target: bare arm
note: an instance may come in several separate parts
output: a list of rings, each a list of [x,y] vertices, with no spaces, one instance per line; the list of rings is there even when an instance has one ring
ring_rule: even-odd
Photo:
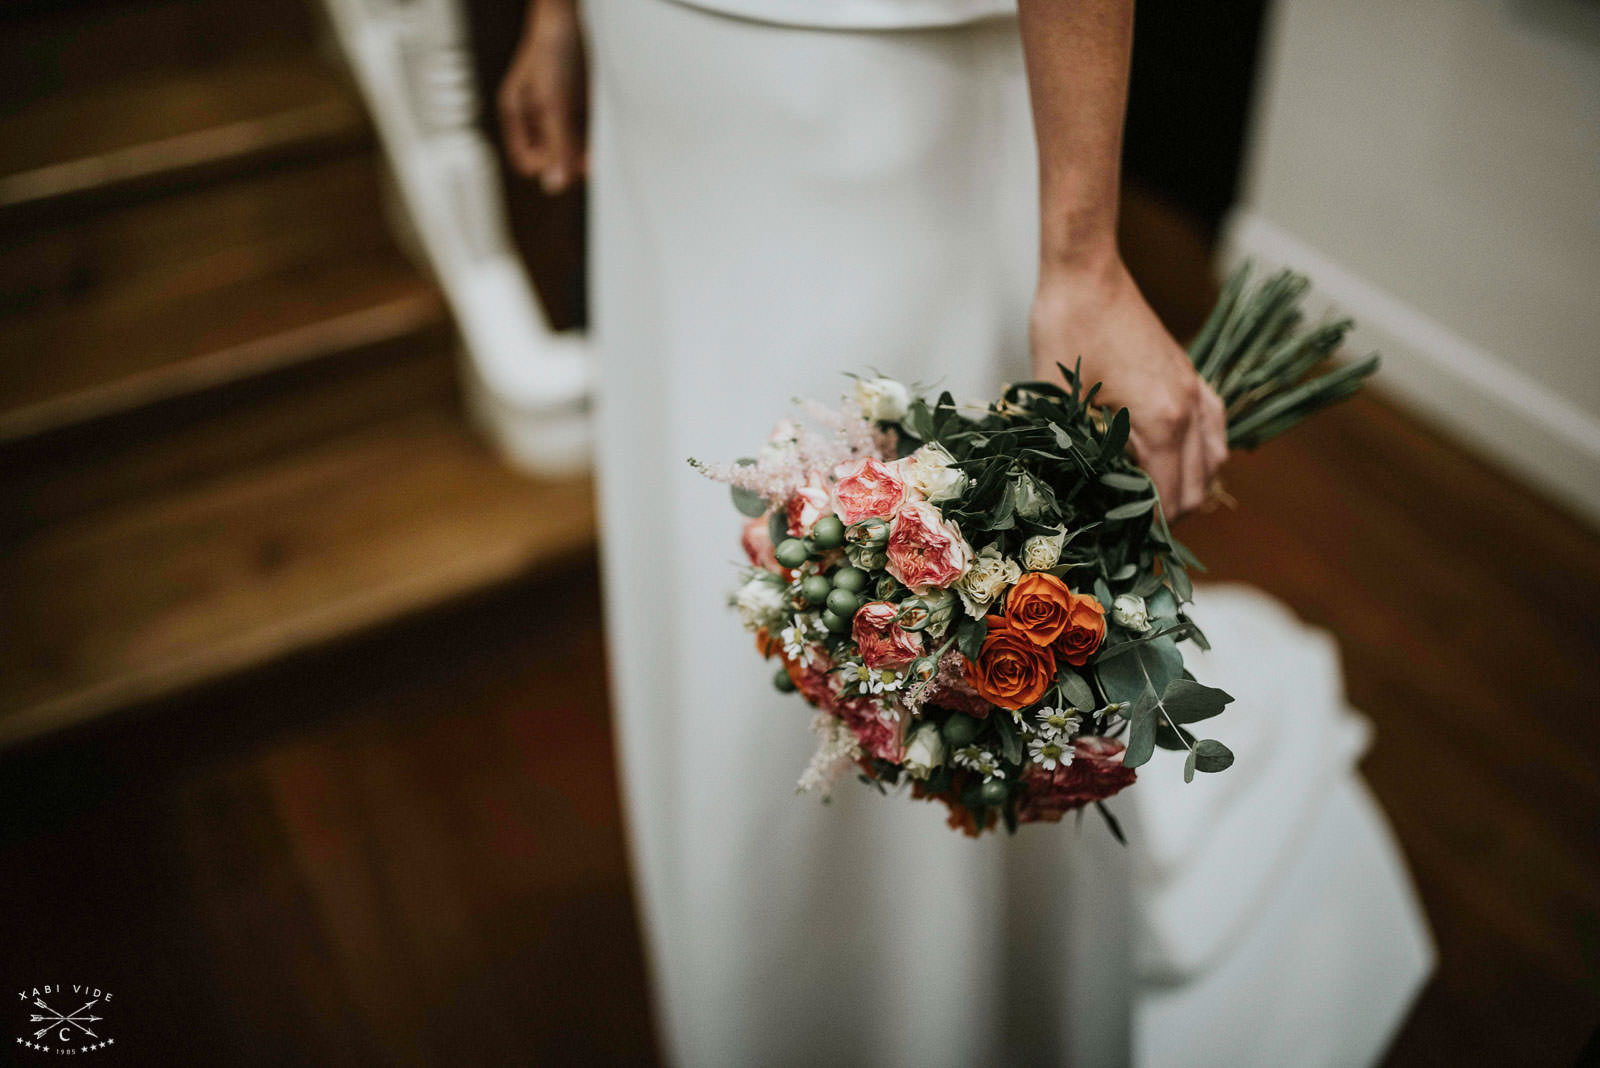
[[[1122,262],[1116,243],[1121,151],[1133,22],[1133,0],[1019,0],[1019,15],[1039,152],[1041,234],[1039,279],[1031,320],[1034,372],[1040,377],[1055,378],[1057,362],[1071,367],[1081,355],[1086,379],[1103,381],[1102,397],[1108,404],[1130,408],[1133,452],[1155,481],[1169,514],[1178,514],[1200,504],[1227,453],[1223,406],[1149,307]]]

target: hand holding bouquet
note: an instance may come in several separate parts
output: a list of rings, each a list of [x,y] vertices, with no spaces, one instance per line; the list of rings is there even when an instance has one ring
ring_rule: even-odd
[[[1173,535],[1151,481],[1127,454],[1129,413],[1102,411],[1076,371],[1062,367],[1066,387],[1044,382],[1020,382],[987,408],[964,410],[946,393],[929,402],[893,379],[864,379],[839,409],[802,404],[804,419],[784,419],[756,458],[700,470],[732,486],[735,505],[747,516],[742,543],[751,564],[733,601],[763,656],[776,660],[775,686],[799,693],[816,708],[812,725],[821,743],[799,786],[824,792],[851,767],[880,790],[910,782],[912,796],[946,803],[952,825],[975,835],[990,827],[1058,819],[1091,803],[1119,830],[1100,802],[1131,784],[1157,745],[1186,752],[1185,777],[1226,769],[1234,758],[1225,745],[1190,728],[1221,713],[1232,697],[1187,673],[1178,643],[1206,640],[1184,610],[1193,594],[1188,571],[1201,565]],[[1241,269],[1190,349],[1191,360],[1227,405],[1230,446],[1252,448],[1354,390],[1376,367],[1376,356],[1309,380],[1306,376],[1338,347],[1350,322],[1299,330],[1305,280],[1286,271],[1251,292]]]

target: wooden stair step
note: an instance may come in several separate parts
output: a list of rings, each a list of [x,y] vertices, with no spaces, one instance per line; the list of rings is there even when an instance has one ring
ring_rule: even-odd
[[[17,356],[0,356],[0,444],[355,349],[381,339],[402,336],[444,321],[446,313],[438,290],[395,252],[380,250],[283,269],[195,292],[180,292],[150,302],[106,301],[50,309],[38,315],[0,319],[0,352]]]
[[[454,331],[436,304],[397,302],[331,319],[289,335],[263,339],[249,351],[222,350],[217,357],[229,376],[221,384],[197,383],[195,392],[172,395],[128,411],[0,444],[0,544],[149,494],[164,494],[311,447],[322,441],[416,410],[457,403],[458,375]],[[256,373],[234,381],[231,376],[252,365]]]
[[[365,157],[297,165],[217,187],[121,208],[71,227],[42,230],[0,258],[0,302],[11,296],[12,314],[0,318],[0,442],[11,441],[340,352],[381,333],[420,328],[445,318],[438,291],[397,252],[383,219],[375,161]]]
[[[317,36],[315,5],[296,0],[13,0],[7,0],[0,17],[0,114],[14,114],[66,93],[123,82],[148,74],[207,66],[255,55],[305,53],[314,48]]]
[[[47,221],[0,233],[0,314],[28,314],[56,307],[83,308],[86,301],[143,302],[214,289],[237,280],[328,259],[394,247],[384,213],[379,163],[370,153],[263,168],[246,177],[126,204],[111,210],[78,214],[63,223]]]
[[[370,130],[359,98],[341,74],[314,53],[256,55],[202,67],[138,72],[127,78],[52,97],[10,114],[0,114],[0,222],[68,207],[79,211],[87,199],[126,195],[218,173],[239,172],[276,157],[331,151],[367,143]]]
[[[7,605],[0,644],[0,744],[13,742],[168,694],[587,553],[595,532],[588,479],[533,481],[510,472],[464,429],[456,412],[443,408],[413,412],[272,462],[249,466],[200,486],[143,498],[42,532],[8,547],[0,567],[0,597]]]

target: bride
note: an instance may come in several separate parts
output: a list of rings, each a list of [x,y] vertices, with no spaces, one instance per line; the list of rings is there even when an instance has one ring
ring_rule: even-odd
[[[599,481],[615,727],[636,882],[665,1053],[681,1065],[1074,1063],[1281,1065],[1369,1064],[1381,1055],[1432,963],[1427,933],[1387,828],[1352,766],[1364,743],[1363,722],[1344,707],[1334,644],[1258,593],[1202,588],[1195,609],[1217,652],[1190,655],[1195,674],[1238,698],[1223,720],[1237,766],[1187,786],[1161,753],[1115,806],[1131,844],[1120,848],[1095,819],[973,841],[950,831],[935,811],[842,786],[828,807],[793,792],[812,743],[803,706],[774,692],[724,601],[737,525],[720,491],[691,472],[685,458],[741,456],[795,394],[830,400],[862,369],[989,399],[1008,378],[1043,376],[1079,356],[1107,402],[1131,409],[1135,452],[1175,513],[1200,505],[1226,455],[1222,406],[1140,295],[1114,245],[1119,159],[1132,26],[1132,0],[962,0],[583,0],[532,0],[523,41],[500,98],[512,162],[553,192],[591,171],[592,334],[599,354]]]

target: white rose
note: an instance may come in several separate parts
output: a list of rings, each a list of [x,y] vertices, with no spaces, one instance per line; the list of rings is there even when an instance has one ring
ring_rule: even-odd
[[[1021,552],[1021,562],[1024,569],[1036,571],[1049,569],[1057,564],[1066,538],[1065,528],[1060,528],[1059,533],[1052,535],[1035,535],[1025,542]]]
[[[1021,578],[1021,569],[1016,561],[1002,556],[995,544],[991,543],[978,554],[969,569],[954,585],[968,614],[974,618],[983,618],[991,604]]]
[[[734,602],[744,626],[753,631],[763,627],[774,630],[786,623],[789,608],[782,583],[773,576],[757,575],[746,582],[735,595]]]
[[[1031,476],[1023,474],[1014,481],[1013,495],[1016,513],[1027,519],[1037,519],[1045,508],[1045,500]]]
[[[907,742],[903,764],[909,775],[917,779],[925,779],[936,768],[943,764],[945,755],[944,745],[937,725],[925,722],[913,732]]]
[[[1145,602],[1142,597],[1134,594],[1123,594],[1116,597],[1113,602],[1112,615],[1115,622],[1131,630],[1148,631],[1151,626]]]
[[[910,402],[908,387],[897,381],[886,378],[871,379],[858,379],[856,385],[856,398],[864,415],[875,421],[897,421],[906,415]]]
[[[925,499],[934,502],[955,498],[967,487],[969,479],[960,469],[954,466],[954,458],[942,447],[936,444],[920,447],[903,461],[903,479]]]

